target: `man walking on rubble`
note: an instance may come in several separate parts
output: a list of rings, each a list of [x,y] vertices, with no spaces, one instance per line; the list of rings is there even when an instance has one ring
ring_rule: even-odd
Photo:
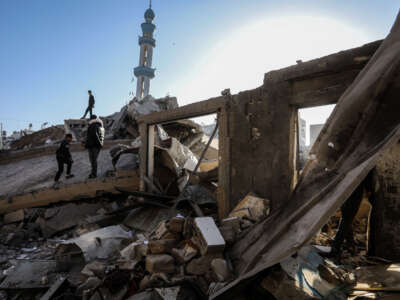
[[[85,119],[88,112],[90,114],[90,118],[92,118],[93,109],[95,104],[95,100],[91,90],[88,90],[89,98],[88,102],[88,106],[85,112],[83,117],[80,119]]]
[[[97,178],[97,159],[104,142],[104,134],[105,130],[104,129],[102,120],[95,115],[92,115],[88,127],[86,140],[84,144],[86,149],[88,149],[89,158],[91,165],[91,172],[89,178]]]
[[[66,134],[65,138],[61,143],[59,147],[56,152],[56,156],[58,165],[58,172],[56,173],[55,180],[54,178],[55,183],[58,183],[64,169],[64,164],[68,165],[67,166],[67,172],[66,179],[68,179],[74,177],[74,176],[71,172],[72,164],[73,162],[69,147],[70,144],[72,140],[72,135],[70,134]]]

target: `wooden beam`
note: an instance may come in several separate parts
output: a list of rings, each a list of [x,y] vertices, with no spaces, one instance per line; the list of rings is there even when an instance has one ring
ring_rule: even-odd
[[[319,77],[325,74],[330,74],[345,71],[343,70],[362,69],[373,55],[381,44],[383,40],[379,40],[363,45],[363,46],[338,52],[327,56],[301,63],[281,69],[272,71],[265,74],[264,81],[271,79],[278,81],[287,81],[300,80],[310,78]]]
[[[187,119],[206,115],[215,113],[225,105],[227,98],[223,96],[221,96],[187,105],[177,108],[173,110],[158,112],[142,116],[138,116],[135,120],[139,123],[146,123],[150,125],[166,123],[182,119]]]

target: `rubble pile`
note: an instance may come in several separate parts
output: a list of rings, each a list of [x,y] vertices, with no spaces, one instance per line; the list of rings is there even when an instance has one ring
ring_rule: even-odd
[[[269,201],[250,194],[234,209],[229,217],[218,223],[217,219],[215,198],[204,187],[188,185],[181,199],[154,194],[122,190],[118,196],[105,195],[91,199],[70,203],[60,203],[46,207],[21,209],[3,215],[0,237],[1,269],[0,289],[4,295],[27,297],[32,296],[32,289],[35,289],[35,298],[42,297],[52,292],[52,299],[108,299],[140,299],[146,295],[154,294],[161,298],[153,299],[204,299],[217,288],[232,280],[234,276],[232,265],[226,251],[247,228],[269,214]],[[196,217],[196,213],[187,202],[194,201],[201,213],[209,216]],[[146,212],[151,214],[157,222],[150,223]],[[139,222],[143,216],[145,220],[144,227],[140,228]]]
[[[65,134],[63,126],[53,126],[31,133],[33,134],[24,135],[19,139],[11,142],[10,146],[10,150],[19,150],[42,146],[59,142],[63,139]]]

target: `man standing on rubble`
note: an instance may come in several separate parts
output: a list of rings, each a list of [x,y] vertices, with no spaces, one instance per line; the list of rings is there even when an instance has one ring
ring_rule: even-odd
[[[355,242],[354,237],[352,225],[353,221],[356,216],[361,204],[364,195],[367,196],[368,201],[371,203],[372,207],[374,206],[374,193],[378,184],[376,170],[375,168],[370,171],[366,177],[359,185],[342,206],[341,211],[342,216],[340,221],[338,231],[335,236],[332,247],[331,252],[327,256],[335,257],[339,257],[345,239],[347,243],[348,245],[354,247]]]
[[[92,117],[92,115],[95,102],[94,96],[92,95],[92,91],[90,90],[88,90],[89,97],[88,106],[85,112],[83,117],[81,118],[84,119],[85,119],[88,112],[89,112],[90,116],[91,119]]]
[[[91,172],[89,178],[97,178],[97,159],[104,142],[104,134],[105,130],[104,129],[102,120],[95,115],[92,115],[88,127],[86,141],[84,142],[86,150],[88,149],[90,164],[91,162]]]
[[[54,178],[55,183],[58,183],[64,169],[64,164],[68,165],[67,166],[67,172],[66,179],[68,179],[74,177],[74,176],[71,172],[72,164],[73,162],[69,147],[70,144],[72,140],[72,135],[70,134],[66,134],[65,138],[61,143],[59,147],[56,152],[56,156],[58,164],[58,172],[56,173],[55,180]]]

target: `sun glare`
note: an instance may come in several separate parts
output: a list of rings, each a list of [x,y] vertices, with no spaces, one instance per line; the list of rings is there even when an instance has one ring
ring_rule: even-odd
[[[172,93],[177,96],[181,105],[218,96],[223,89],[230,88],[233,94],[243,90],[255,88],[262,85],[263,77],[266,72],[296,64],[296,60],[306,61],[346,49],[359,46],[370,41],[367,34],[361,30],[342,21],[320,16],[283,16],[278,18],[268,17],[235,30],[201,58],[197,60],[198,64],[191,67],[191,72],[183,79],[175,84]]]

